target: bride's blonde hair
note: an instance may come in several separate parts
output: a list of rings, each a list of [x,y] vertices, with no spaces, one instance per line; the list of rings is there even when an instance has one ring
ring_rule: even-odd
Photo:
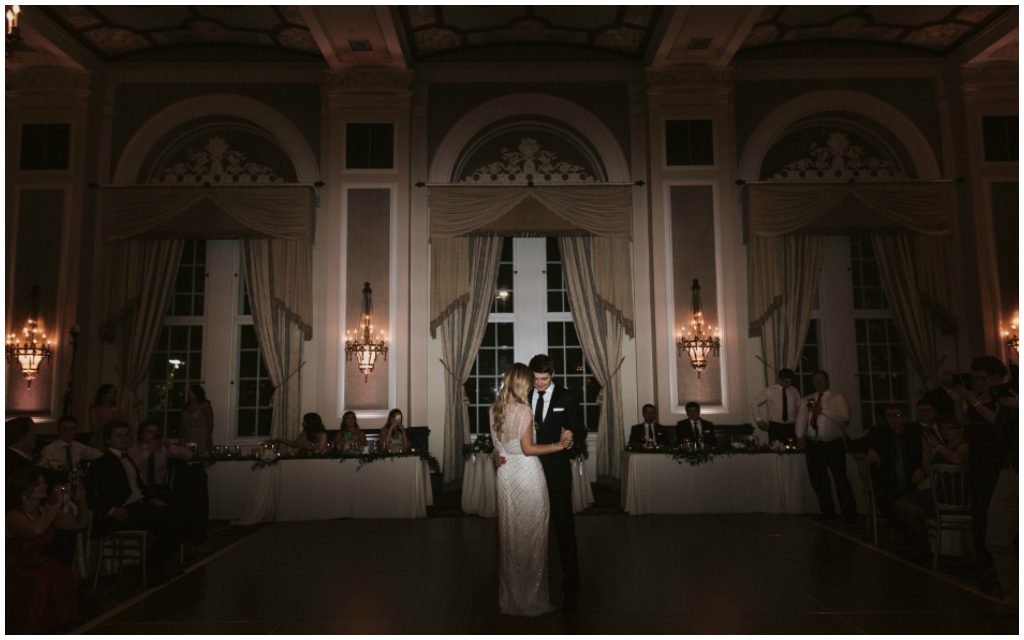
[[[529,391],[534,382],[534,376],[532,370],[522,363],[514,363],[504,374],[502,386],[492,407],[492,426],[499,439],[501,439],[505,416],[509,407],[517,403],[526,404]]]

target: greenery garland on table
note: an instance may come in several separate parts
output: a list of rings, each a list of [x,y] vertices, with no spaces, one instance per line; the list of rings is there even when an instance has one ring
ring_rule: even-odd
[[[690,450],[681,448],[658,447],[653,449],[648,449],[635,445],[627,445],[625,450],[630,453],[636,453],[670,455],[674,461],[681,465],[684,461],[691,466],[697,466],[714,461],[715,458],[736,455],[774,454],[781,455],[800,453],[794,449],[786,449],[780,450],[762,446],[758,447],[747,446],[739,448]]]
[[[325,454],[320,454],[305,452],[296,455],[268,458],[270,459],[257,458],[250,455],[246,456],[210,457],[196,458],[196,462],[201,462],[208,467],[220,461],[254,461],[250,469],[253,471],[277,464],[282,460],[324,459],[333,459],[343,462],[347,460],[354,459],[359,461],[358,470],[365,465],[382,459],[411,457],[418,457],[426,462],[431,472],[440,473],[440,467],[437,459],[425,451],[409,451],[396,453],[382,452],[360,453],[343,453],[333,452]]]

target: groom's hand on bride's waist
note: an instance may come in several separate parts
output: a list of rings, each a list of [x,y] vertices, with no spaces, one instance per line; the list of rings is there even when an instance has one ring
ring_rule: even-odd
[[[502,455],[495,449],[491,453],[492,460],[496,468],[502,466],[506,461],[505,457]]]

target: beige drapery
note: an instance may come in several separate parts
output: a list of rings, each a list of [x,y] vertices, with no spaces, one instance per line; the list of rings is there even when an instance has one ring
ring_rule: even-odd
[[[817,275],[804,269],[820,270],[820,264],[809,259],[810,244],[799,249],[795,236],[835,233],[870,233],[874,238],[886,234],[910,234],[913,239],[907,241],[909,256],[899,252],[889,256],[889,263],[909,265],[914,271],[915,288],[907,289],[906,284],[895,279],[899,274],[890,269],[891,280],[884,286],[913,294],[905,303],[925,308],[945,332],[955,325],[949,288],[950,237],[954,226],[957,193],[953,182],[882,182],[878,183],[760,183],[744,185],[748,259],[750,335],[762,337],[766,361],[784,357],[786,361],[770,363],[771,367],[792,366],[799,352],[792,349],[799,343],[801,348],[809,319],[800,300],[816,282]],[[835,215],[851,197],[876,216],[892,225],[880,235],[876,220],[851,214]],[[901,313],[894,313],[905,337],[928,330],[917,314],[904,309]],[[921,367],[930,357],[924,339],[916,338],[920,346]],[[779,338],[785,342],[786,348],[779,348]],[[798,340],[789,337],[798,332]],[[793,260],[803,253],[803,260]]]
[[[106,241],[122,240],[146,234],[150,230],[163,225],[207,199],[239,226],[240,231],[249,230],[260,236],[298,240],[313,241],[314,191],[308,186],[284,185],[266,187],[117,187],[101,187],[99,191],[99,204],[103,219],[103,236]]]
[[[305,332],[293,313],[281,300],[286,297],[286,290],[299,284],[294,280],[304,273],[307,278],[310,272],[296,268],[297,242],[291,240],[269,239],[242,239],[241,244],[242,266],[251,307],[254,327],[263,360],[274,389],[272,397],[271,438],[295,439],[300,428],[300,403],[302,354]]]
[[[179,239],[147,239],[120,242],[111,247],[108,265],[108,320],[100,330],[101,336],[114,340],[118,347],[116,372],[120,379],[119,405],[122,414],[134,425],[142,419],[141,410],[142,386],[145,382],[152,355],[163,324],[182,252],[183,241]]]
[[[468,405],[465,401],[465,386],[481,345],[495,291],[503,241],[501,237],[466,237],[466,257],[469,267],[466,273],[469,295],[465,303],[446,316],[440,327],[445,371],[445,406],[443,479],[447,485],[461,480],[463,467],[462,445],[470,440]]]
[[[618,478],[620,474],[620,458],[624,443],[624,429],[620,367],[622,360],[623,327],[619,319],[602,305],[597,295],[597,273],[599,264],[595,247],[597,238],[563,237],[559,239],[567,290],[574,321],[588,367],[602,387],[603,401],[599,408],[596,460],[597,478],[607,477]]]
[[[448,315],[465,304],[469,294],[467,271],[469,267],[466,235],[505,235],[487,231],[486,227],[529,198],[579,229],[578,235],[601,238],[594,246],[594,257],[596,261],[597,299],[605,309],[617,317],[628,335],[633,336],[632,278],[629,244],[631,240],[631,186],[513,187],[431,187],[430,202],[432,256],[431,335],[436,337],[436,330]]]

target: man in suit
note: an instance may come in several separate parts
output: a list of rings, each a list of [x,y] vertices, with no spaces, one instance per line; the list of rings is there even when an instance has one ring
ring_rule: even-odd
[[[832,484],[834,483],[841,510],[848,523],[856,523],[857,516],[856,503],[846,470],[845,428],[850,416],[848,401],[841,393],[830,389],[828,372],[818,370],[813,374],[812,381],[815,391],[804,398],[799,411],[795,430],[798,446],[806,451],[806,462],[810,483],[818,499],[823,519],[831,519],[835,514],[832,496]]]
[[[165,503],[151,495],[135,463],[128,454],[129,442],[129,425],[122,421],[110,421],[103,427],[104,438],[108,451],[90,465],[86,482],[89,504],[94,513],[94,528],[100,535],[121,529],[145,529],[155,533],[156,539],[148,554],[148,570],[152,578],[151,583],[156,584],[168,580],[163,565],[175,552],[183,537],[183,527],[179,515]]]
[[[898,498],[914,490],[924,480],[922,432],[919,424],[907,424],[906,414],[899,405],[891,405],[885,408],[885,424],[872,428],[866,436],[849,444],[847,450],[851,452],[865,452],[867,461],[872,465],[872,474],[878,508],[892,526],[898,526],[899,522],[894,506]]]
[[[78,468],[82,460],[91,461],[102,456],[102,452],[75,440],[75,436],[78,429],[78,420],[73,415],[63,415],[58,420],[59,438],[42,449],[40,456],[40,465],[52,468],[57,468],[68,471]]]
[[[34,422],[29,417],[18,417],[6,421],[6,427],[5,440],[7,449],[5,456],[5,474],[9,476],[18,469],[33,467],[32,455],[35,447],[36,439]]]
[[[800,403],[800,393],[793,385],[796,376],[792,370],[783,368],[778,372],[776,384],[770,385],[751,401],[751,413],[758,429],[767,433],[769,443],[795,438],[795,421]]]
[[[653,404],[645,404],[642,409],[642,413],[644,421],[631,427],[629,445],[650,447],[665,446],[675,448],[678,444],[675,427],[668,427],[658,424],[656,419],[657,411]]]
[[[558,542],[563,578],[563,613],[577,610],[580,585],[572,493],[572,480],[569,449],[548,455],[540,456],[545,475],[549,496],[551,522],[554,526]],[[582,415],[582,411],[575,394],[553,382],[554,368],[551,358],[544,353],[530,359],[529,367],[534,373],[534,389],[530,391],[529,402],[535,418],[535,443],[540,444],[559,443],[563,429],[573,433],[572,447],[584,446],[587,432]],[[505,458],[495,452],[492,456],[497,466],[505,463]]]
[[[715,449],[718,444],[713,423],[702,419],[700,415],[701,406],[696,402],[691,401],[684,406],[687,414],[687,419],[681,420],[676,425],[677,434],[679,441],[688,440],[695,443],[699,443],[707,448]]]

